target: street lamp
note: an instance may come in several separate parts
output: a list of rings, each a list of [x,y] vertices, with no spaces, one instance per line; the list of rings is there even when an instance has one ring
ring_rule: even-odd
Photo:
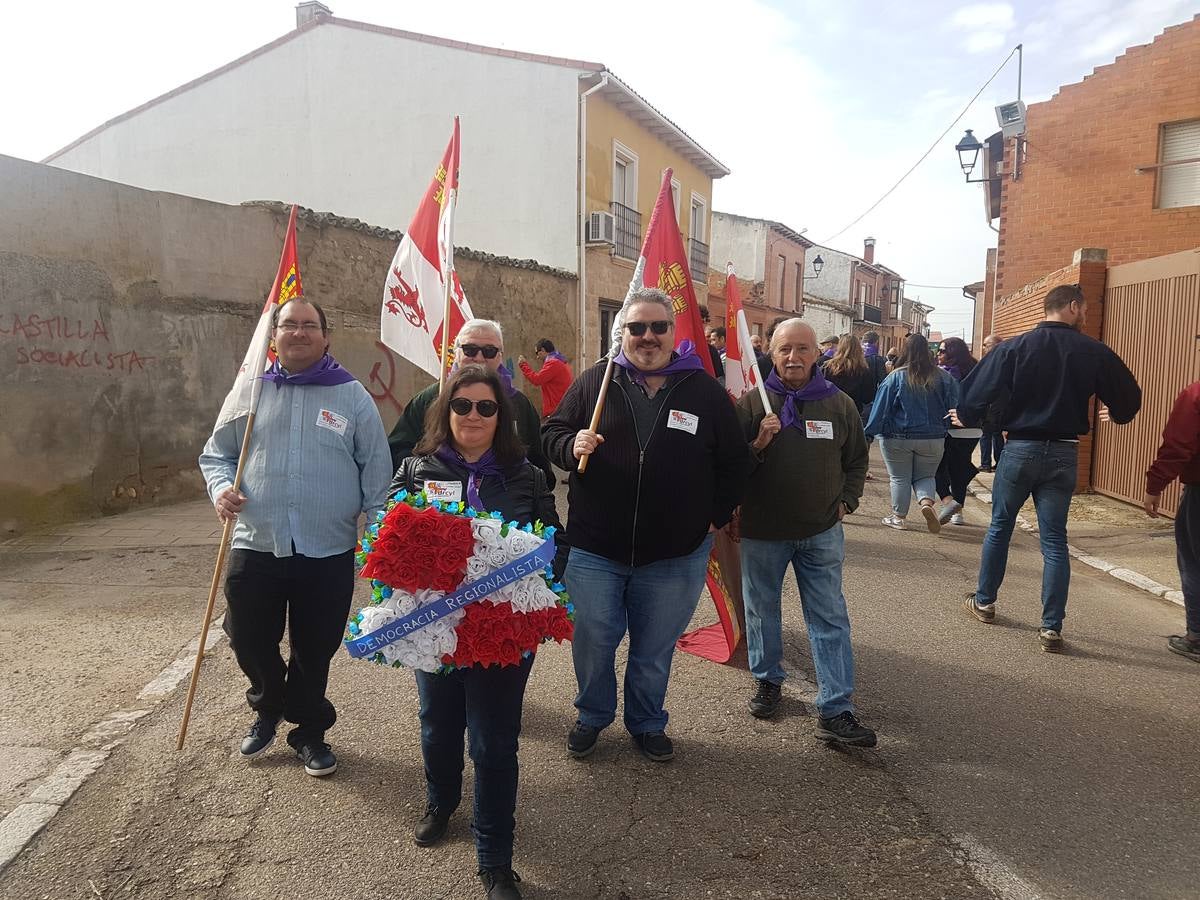
[[[955,147],[959,157],[960,165],[967,183],[973,183],[986,182],[988,178],[975,179],[969,178],[976,164],[979,153],[983,146],[974,135],[972,129],[967,129],[965,134]]]
[[[821,256],[817,255],[812,261],[812,268],[814,273],[814,277],[819,277],[823,268],[824,262]]]

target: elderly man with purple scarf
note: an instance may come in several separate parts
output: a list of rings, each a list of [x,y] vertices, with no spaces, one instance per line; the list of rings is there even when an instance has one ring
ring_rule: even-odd
[[[617,705],[615,654],[627,632],[630,642],[624,682],[624,725],[642,754],[654,761],[672,760],[675,748],[665,733],[668,717],[664,707],[674,647],[692,617],[703,587],[714,532],[728,523],[744,488],[749,459],[732,403],[687,341],[675,348],[675,315],[671,298],[661,290],[645,288],[634,291],[619,315],[620,347],[597,430],[589,427],[607,373],[604,361],[581,374],[543,426],[544,445],[553,464],[570,471],[567,535],[572,547],[564,579],[576,608],[572,654],[579,689],[575,702],[579,718],[567,737],[568,754],[579,759],[593,753],[600,732],[615,720]],[[579,459],[590,458],[584,474],[576,471]]]
[[[384,507],[391,468],[386,434],[375,405],[365,388],[330,356],[326,315],[317,304],[298,297],[274,308],[272,338],[277,357],[264,380],[240,492],[232,488],[246,426],[245,417],[217,425],[198,460],[220,520],[236,519],[225,586],[227,605],[224,627],[239,665],[250,683],[245,697],[258,716],[239,747],[243,758],[254,759],[271,747],[281,718],[296,725],[286,738],[310,776],[324,776],[336,771],[336,760],[324,737],[337,715],[325,694],[330,663],[341,642],[354,588],[354,555],[360,513],[372,518]],[[291,658],[285,663],[279,652],[286,623]]]
[[[754,462],[739,521],[749,665],[758,687],[749,705],[753,716],[768,719],[778,710],[784,678],[781,596],[788,565],[795,574],[818,682],[816,737],[828,742],[860,747],[874,747],[877,735],[857,720],[852,702],[854,672],[848,613],[841,586],[844,549],[842,518],[855,510],[862,494],[868,462],[868,449],[855,401],[826,381],[816,363],[820,351],[812,328],[797,317],[779,324],[770,343],[773,368],[765,383],[772,409],[765,409],[758,391],[749,392],[738,402],[738,413]]]

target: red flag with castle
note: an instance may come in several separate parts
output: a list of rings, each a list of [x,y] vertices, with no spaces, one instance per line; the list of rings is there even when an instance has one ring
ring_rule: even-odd
[[[286,228],[280,262],[271,289],[268,294],[246,354],[230,391],[224,401],[216,422],[216,427],[255,411],[262,382],[261,375],[275,358],[270,348],[271,317],[276,306],[303,295],[296,246],[296,224],[298,208],[293,204]]]
[[[693,342],[707,372],[715,377],[710,356],[705,346],[706,338],[690,272],[689,263],[675,213],[671,185],[672,171],[669,167],[664,173],[661,187],[652,214],[642,250],[644,265],[642,276],[644,286],[660,288],[672,298],[674,308],[677,342],[688,340]]]
[[[452,354],[442,352],[445,285],[448,278],[450,285],[448,346],[452,346],[461,325],[473,315],[454,269],[453,252],[453,217],[458,186],[460,131],[456,116],[452,136],[440,163],[409,227],[401,240],[385,280],[381,313],[381,341],[391,349],[436,377],[440,374],[440,365],[448,367]]]

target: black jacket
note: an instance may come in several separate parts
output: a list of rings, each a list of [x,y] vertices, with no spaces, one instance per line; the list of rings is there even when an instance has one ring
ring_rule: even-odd
[[[962,396],[958,408],[958,416],[967,427],[980,425],[994,403],[1003,406],[997,430],[1008,430],[1010,439],[1073,440],[1090,431],[1089,400],[1094,394],[1109,408],[1112,420],[1119,424],[1131,421],[1140,408],[1141,392],[1131,372],[1109,347],[1064,323],[1043,321],[1035,329],[1003,343],[986,355],[961,384]]]
[[[821,366],[822,373],[827,380],[835,385],[855,402],[857,409],[861,412],[864,406],[873,403],[879,383],[876,379],[876,373],[869,367],[856,374],[843,373],[835,376],[829,372],[826,359]]]
[[[592,455],[585,473],[580,476],[572,449],[577,432],[588,427],[605,371],[604,363],[585,371],[571,386],[554,414],[542,425],[545,451],[552,463],[570,472],[568,530],[572,546],[634,567],[689,554],[701,544],[711,523],[719,528],[729,522],[744,490],[751,460],[734,408],[722,387],[704,372],[687,372],[671,377],[661,390],[668,392],[651,434],[639,443],[628,390],[639,390],[618,377],[612,380],[598,430],[605,440]]]
[[[427,412],[437,398],[439,385],[435,382],[413,397],[406,406],[388,437],[394,467],[398,467],[403,460],[412,454],[414,448],[424,434],[424,419]],[[518,437],[526,447],[527,458],[545,474],[549,485],[555,485],[556,477],[542,451],[540,436],[540,417],[527,397],[519,391],[511,396]]]
[[[561,578],[566,565],[569,545],[556,510],[554,497],[542,471],[529,462],[521,462],[503,476],[484,476],[479,479],[477,489],[487,511],[499,511],[509,520],[523,524],[538,520],[557,529],[554,567],[555,577]],[[464,501],[469,473],[464,467],[450,464],[438,457],[431,456],[408,456],[401,462],[388,489],[388,497],[402,489],[412,492],[423,490],[426,480],[461,482],[461,495]]]

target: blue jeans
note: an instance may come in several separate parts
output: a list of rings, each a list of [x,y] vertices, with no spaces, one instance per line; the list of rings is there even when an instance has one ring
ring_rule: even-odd
[[[634,567],[572,547],[563,581],[576,608],[572,654],[579,689],[575,703],[581,723],[601,729],[614,722],[617,702],[615,666],[615,652],[628,630],[629,648],[624,684],[624,725],[632,735],[664,731],[669,717],[663,707],[675,645],[691,620],[704,585],[713,534],[708,534],[692,554]]]
[[[1037,515],[1040,541],[1044,562],[1042,589],[1042,628],[1061,631],[1068,597],[1070,571],[1066,524],[1077,475],[1078,443],[1010,439],[997,466],[992,488],[992,519],[983,543],[975,602],[981,605],[994,603],[1005,574],[1010,541],[1016,518],[1022,506],[1032,493]]]
[[[524,693],[534,657],[529,656],[516,666],[469,667],[445,674],[415,673],[420,702],[421,744],[427,787],[427,803],[448,814],[460,804],[462,789],[464,730],[468,737],[470,755],[474,765],[474,805],[472,825],[480,868],[511,867],[518,779],[518,742]]]
[[[895,516],[905,518],[910,508],[912,494],[914,490],[919,500],[929,499],[936,501],[936,485],[935,476],[942,458],[945,441],[945,437],[912,439],[906,438],[883,437],[880,442],[881,452],[889,473],[891,502]]]
[[[748,653],[750,669],[755,678],[779,684],[787,677],[783,667],[781,591],[789,562],[795,574],[818,682],[817,711],[822,718],[831,718],[853,708],[851,700],[854,684],[854,672],[848,613],[842,590],[842,571],[844,556],[843,526],[839,523],[826,531],[808,538],[794,541],[768,541],[742,538],[741,550]]]
[[[1005,444],[1003,433],[999,431],[991,432],[985,430],[979,440],[980,447],[981,467],[988,468],[993,466],[993,457],[998,465],[998,463]]]

